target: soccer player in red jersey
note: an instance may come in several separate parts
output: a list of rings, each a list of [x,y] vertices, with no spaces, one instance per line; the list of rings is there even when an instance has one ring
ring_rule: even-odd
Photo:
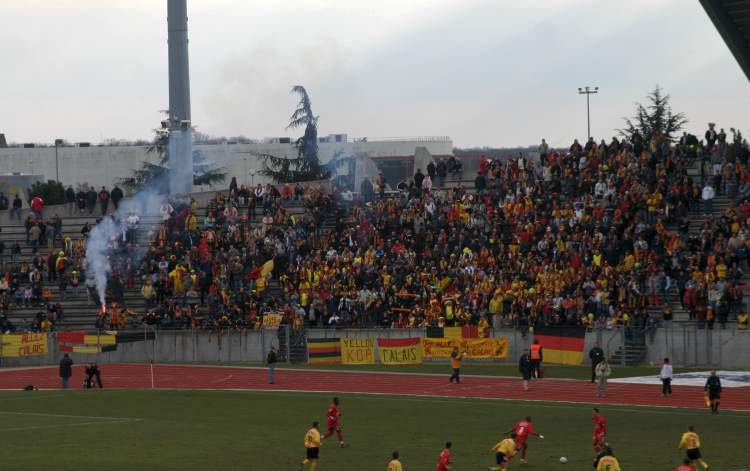
[[[451,468],[450,450],[453,444],[450,441],[446,443],[445,447],[441,453],[436,467],[436,471],[449,471]]]
[[[532,418],[526,415],[525,419],[518,422],[511,431],[505,433],[507,434],[515,433],[516,448],[520,451],[520,461],[523,465],[526,463],[527,441],[529,435],[533,435],[543,439],[543,435],[539,434],[532,423]]]
[[[598,408],[593,408],[593,417],[594,429],[592,437],[593,446],[596,453],[600,452],[606,448],[606,419],[600,412]]]
[[[685,458],[682,465],[678,466],[675,470],[676,471],[695,471],[695,469],[691,464],[691,462],[689,458]]]
[[[336,432],[340,443],[340,447],[345,447],[344,439],[340,422],[340,418],[341,414],[338,408],[340,402],[338,398],[334,397],[332,402],[326,414],[327,422],[327,431],[322,438],[325,439],[333,435],[334,431]]]

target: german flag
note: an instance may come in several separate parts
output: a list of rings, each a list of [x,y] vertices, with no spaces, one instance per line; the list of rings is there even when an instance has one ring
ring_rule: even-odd
[[[543,350],[543,361],[546,363],[551,363],[571,365],[579,365],[583,363],[585,338],[585,328],[576,326],[557,326],[553,327],[534,327],[534,338],[538,340]]]
[[[427,338],[478,338],[478,330],[476,325],[465,325],[458,327],[436,327],[428,326],[426,329]]]
[[[117,347],[117,336],[109,333],[103,334],[90,334],[81,331],[75,332],[61,332],[57,334],[58,350],[62,352],[67,352],[89,354],[93,354],[103,352],[115,351]]]
[[[308,364],[341,364],[341,347],[339,338],[328,338],[326,339],[307,339],[308,353]]]

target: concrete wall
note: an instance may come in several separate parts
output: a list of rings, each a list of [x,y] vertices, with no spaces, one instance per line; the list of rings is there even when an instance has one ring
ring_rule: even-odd
[[[661,364],[663,358],[668,357],[673,364],[689,366],[714,365],[729,369],[736,368],[750,369],[750,331],[739,331],[735,329],[697,329],[692,326],[676,326],[671,329],[659,329],[652,338],[647,338],[648,353],[646,361]]]
[[[59,147],[58,154],[60,180],[65,184],[87,183],[96,187],[106,186],[111,187],[118,179],[130,176],[133,169],[139,168],[144,161],[155,161],[156,157],[153,153],[147,153],[148,146],[122,146],[118,147]],[[257,158],[257,154],[270,154],[280,157],[296,157],[297,152],[292,144],[220,144],[216,145],[194,145],[193,149],[202,152],[208,161],[225,168],[230,176],[237,176],[238,183],[248,185],[267,182],[265,178],[256,173],[262,168],[262,162]],[[349,155],[365,154],[371,157],[414,155],[416,147],[425,147],[434,155],[451,155],[453,146],[451,139],[405,138],[406,139],[371,140],[364,142],[329,142],[319,143],[319,153],[322,163],[327,162],[337,152]],[[55,179],[55,148],[14,148],[0,148],[0,174],[20,173],[42,175],[44,180]],[[251,170],[257,174],[251,175]]]
[[[155,340],[122,344],[113,352],[90,355],[71,354],[76,363],[94,362],[105,363],[147,363],[152,356],[157,362],[200,363],[225,362],[262,362],[271,345],[279,345],[276,331],[227,332],[220,336],[216,333],[181,331],[160,331]],[[750,368],[750,332],[733,330],[698,330],[691,327],[676,327],[670,330],[660,329],[647,341],[648,353],[645,362],[659,364],[664,357],[669,357],[675,365],[682,366],[714,365],[723,368]],[[425,329],[317,329],[308,331],[308,338],[328,338],[343,337],[366,338],[405,338],[425,336]],[[508,338],[508,358],[495,361],[515,363],[534,338],[531,334],[523,336],[520,331],[513,329],[503,329],[492,332],[494,338]],[[588,364],[587,353],[598,341],[609,357],[622,345],[623,337],[619,330],[587,333],[584,350],[584,363]],[[24,358],[2,358],[2,366],[27,366],[56,364],[60,357],[54,337],[50,335],[48,355]]]
[[[221,336],[216,333],[183,331],[160,331],[154,340],[118,344],[116,351],[96,354],[84,354],[70,353],[71,357],[77,364],[95,362],[103,364],[112,363],[148,363],[151,357],[158,363],[176,362],[180,363],[247,362],[262,362],[272,344],[278,346],[277,331],[265,331],[225,332]],[[2,366],[9,367],[57,364],[62,356],[57,347],[56,339],[50,334],[47,355],[22,358],[2,358]]]

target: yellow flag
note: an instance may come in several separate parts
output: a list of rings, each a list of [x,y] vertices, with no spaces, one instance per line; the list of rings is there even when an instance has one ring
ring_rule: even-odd
[[[274,269],[274,262],[272,258],[271,260],[267,261],[262,267],[261,272],[261,276],[265,277],[269,273]]]

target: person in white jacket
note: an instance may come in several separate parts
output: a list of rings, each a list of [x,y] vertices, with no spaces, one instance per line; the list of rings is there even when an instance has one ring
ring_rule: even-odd
[[[595,367],[596,383],[596,397],[607,397],[607,381],[612,372],[609,364],[605,358]]]
[[[702,189],[701,196],[704,206],[704,215],[711,215],[713,211],[713,200],[715,196],[715,191],[710,184],[706,184],[706,186]]]
[[[673,368],[670,362],[669,358],[665,358],[663,362],[659,376],[662,382],[662,397],[672,396],[671,382],[673,375]]]

